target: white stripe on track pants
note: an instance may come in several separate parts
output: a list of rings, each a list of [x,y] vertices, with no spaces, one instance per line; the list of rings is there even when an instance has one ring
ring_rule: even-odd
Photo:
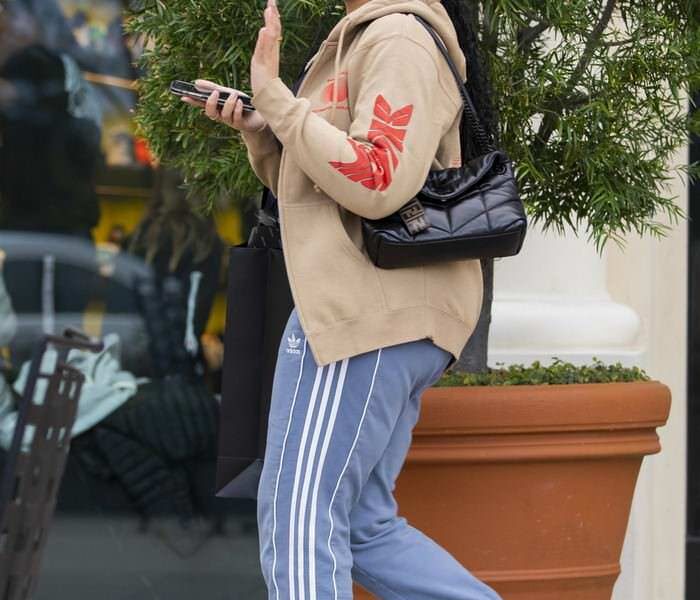
[[[498,594],[472,576],[453,556],[398,515],[393,493],[394,485],[409,448],[412,430],[418,418],[421,393],[439,378],[451,355],[426,339],[390,346],[318,368],[294,309],[281,341],[274,381],[264,466],[258,491],[258,517],[261,565],[270,600],[352,600],[352,578],[383,600],[499,600]]]

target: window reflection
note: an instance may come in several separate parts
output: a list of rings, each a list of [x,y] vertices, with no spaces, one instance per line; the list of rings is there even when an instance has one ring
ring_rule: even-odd
[[[41,336],[73,326],[105,341],[105,350],[96,356],[74,351],[69,361],[87,375],[72,433],[71,449],[44,558],[37,598],[56,600],[91,597],[188,599],[203,594],[219,598],[262,598],[266,596],[259,572],[254,503],[214,498],[222,343],[225,242],[241,241],[239,214],[220,212],[218,220],[195,213],[177,172],[156,165],[123,116],[112,120],[107,95],[123,107],[134,92],[127,85],[112,90],[95,81],[101,75],[126,78],[134,76],[130,52],[120,35],[119,1],[25,0],[8,3],[0,15],[0,460],[6,450],[4,430],[9,431],[26,378],[26,366]],[[138,194],[106,197],[99,180],[107,167],[151,171],[148,197]],[[93,20],[105,17],[105,28],[95,30]]]

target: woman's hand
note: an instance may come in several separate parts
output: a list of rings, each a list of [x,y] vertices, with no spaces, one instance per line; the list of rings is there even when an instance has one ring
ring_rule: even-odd
[[[258,39],[251,63],[251,89],[255,95],[267,82],[279,76],[280,48],[282,37],[282,29],[280,17],[275,0],[268,0],[267,6],[264,12],[264,26],[259,30]]]
[[[207,92],[212,91],[206,103],[187,97],[182,97],[183,102],[204,109],[206,115],[211,119],[222,123],[234,129],[241,131],[258,131],[265,127],[266,121],[256,111],[244,112],[242,102],[237,96],[242,93],[237,90],[219,85],[210,81],[199,79],[195,81],[195,86],[199,89]],[[223,107],[219,109],[217,104],[221,90],[230,94]]]
[[[224,87],[210,81],[199,79],[195,81],[195,86],[202,91],[212,91],[207,101],[203,102],[187,97],[182,97],[182,101],[193,106],[204,108],[206,115],[211,119],[225,124],[240,131],[258,131],[264,128],[267,122],[256,111],[244,112],[242,102],[238,99],[239,91],[231,88]],[[276,4],[276,0],[269,0],[264,13],[264,19],[265,25],[260,29],[256,46],[251,63],[251,86],[254,94],[258,91],[269,81],[279,76],[279,51],[282,31],[280,17]],[[230,94],[223,107],[219,109],[217,104],[221,90]]]

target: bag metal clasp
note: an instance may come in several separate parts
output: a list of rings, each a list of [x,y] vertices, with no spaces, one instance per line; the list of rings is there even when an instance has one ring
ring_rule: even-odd
[[[424,231],[430,227],[430,223],[423,206],[419,200],[415,198],[399,209],[399,214],[405,226],[411,235],[416,235]]]

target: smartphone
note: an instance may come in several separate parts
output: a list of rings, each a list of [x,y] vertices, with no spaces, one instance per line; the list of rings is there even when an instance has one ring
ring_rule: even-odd
[[[180,97],[185,96],[198,100],[205,101],[208,99],[211,92],[199,90],[193,83],[179,80],[175,80],[170,85],[170,92]],[[244,111],[254,111],[255,109],[249,96],[240,93],[239,97],[242,101]],[[220,91],[217,104],[220,109],[231,95],[227,92]]]

